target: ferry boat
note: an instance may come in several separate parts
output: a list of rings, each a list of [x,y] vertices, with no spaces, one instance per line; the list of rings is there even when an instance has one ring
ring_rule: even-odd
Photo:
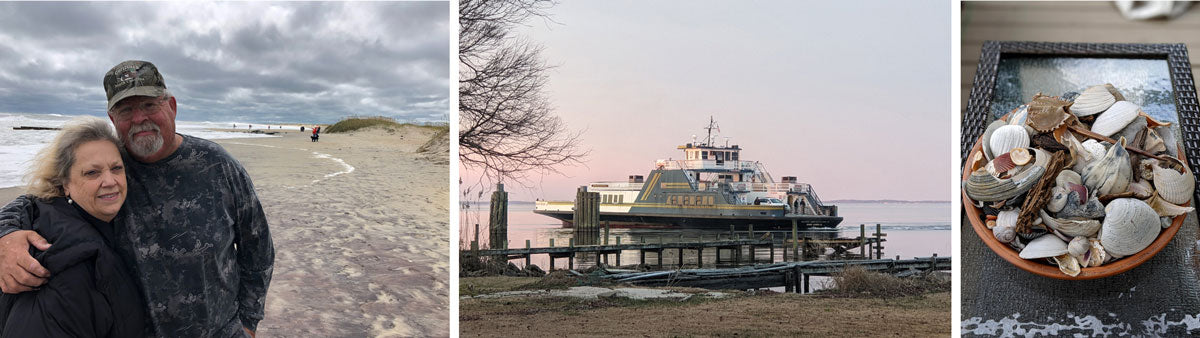
[[[794,225],[800,228],[834,228],[842,221],[836,205],[824,205],[810,184],[797,182],[795,176],[785,176],[777,183],[760,162],[744,160],[740,155],[741,148],[737,145],[715,145],[713,130],[719,128],[711,117],[707,137],[702,141],[689,143],[676,147],[684,152],[683,160],[657,160],[654,168],[646,175],[630,175],[627,181],[593,182],[586,186],[587,191],[600,193],[599,221],[614,227],[715,228],[727,230],[731,224],[742,230],[751,224],[757,229],[791,229]],[[572,227],[575,203],[571,201],[539,201],[535,205],[534,212],[561,220],[564,227]]]

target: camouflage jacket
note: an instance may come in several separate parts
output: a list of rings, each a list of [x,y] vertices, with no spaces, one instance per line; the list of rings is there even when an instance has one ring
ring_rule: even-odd
[[[220,337],[243,336],[242,326],[254,330],[264,314],[264,302],[272,274],[274,251],[265,216],[246,170],[218,144],[183,134],[183,142],[175,153],[155,163],[140,163],[123,154],[127,169],[128,196],[121,212],[114,221],[117,253],[136,271],[156,335],[166,337]],[[23,195],[0,210],[0,237],[19,229],[18,224],[28,224],[31,215],[38,215],[32,198]]]

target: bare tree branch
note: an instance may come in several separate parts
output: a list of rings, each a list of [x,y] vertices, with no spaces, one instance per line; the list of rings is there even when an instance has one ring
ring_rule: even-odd
[[[557,173],[556,166],[564,164],[578,164],[588,152],[581,147],[581,132],[570,132],[554,111],[543,91],[547,78],[546,71],[551,68],[540,58],[541,47],[529,41],[512,37],[511,29],[531,18],[547,18],[546,10],[556,3],[548,0],[462,0],[460,4],[459,59],[460,161],[467,167],[480,169],[487,180],[497,182],[514,181],[525,185],[528,172]]]

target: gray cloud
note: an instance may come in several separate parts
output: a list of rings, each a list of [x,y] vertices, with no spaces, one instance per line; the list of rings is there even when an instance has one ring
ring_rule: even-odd
[[[449,4],[442,2],[253,3],[0,3],[0,112],[102,114],[106,103],[100,79],[109,68],[126,59],[140,59],[156,63],[168,85],[180,100],[180,119],[202,121],[332,122],[349,115],[383,115],[406,121],[447,121],[449,108]]]

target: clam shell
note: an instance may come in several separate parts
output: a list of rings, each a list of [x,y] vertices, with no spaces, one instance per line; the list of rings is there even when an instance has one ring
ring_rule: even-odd
[[[1052,259],[1058,266],[1061,272],[1068,275],[1073,277],[1078,275],[1081,271],[1080,264],[1076,258],[1068,254],[1057,256]]]
[[[1122,137],[1117,144],[1110,147],[1103,157],[1089,164],[1082,174],[1084,184],[1092,195],[1104,195],[1125,192],[1132,178],[1132,170],[1127,152],[1124,148],[1126,141]]]
[[[994,120],[986,129],[982,141],[982,148],[987,159],[989,160],[994,157],[994,153],[990,145],[990,141],[996,129],[1008,124],[1002,120]]]
[[[1062,210],[1065,206],[1067,198],[1069,192],[1067,189],[1060,186],[1052,187],[1052,196],[1050,200],[1045,207],[1047,211],[1051,212],[1056,213]]]
[[[1068,253],[1067,243],[1056,236],[1050,235],[1036,237],[1026,245],[1024,249],[1019,252],[1019,257],[1025,259],[1036,259],[1060,256]]]
[[[1105,210],[1106,216],[1099,232],[1100,243],[1107,252],[1115,256],[1128,256],[1147,248],[1155,239],[1161,230],[1157,213],[1147,204],[1143,201],[1131,198],[1119,198],[1110,202]]]
[[[1063,170],[1056,177],[1056,186],[1066,188],[1068,185],[1068,183],[1078,184],[1082,184],[1082,178],[1080,174],[1072,170]]]
[[[1086,220],[1061,219],[1053,217],[1043,211],[1039,211],[1045,225],[1066,235],[1073,236],[1082,236],[1089,237],[1096,234],[1100,229],[1103,224],[1099,221],[1090,219]]]
[[[1103,85],[1096,85],[1088,88],[1082,92],[1074,99],[1074,104],[1070,106],[1070,110],[1074,115],[1082,117],[1096,114],[1102,112],[1118,101],[1108,89]]]
[[[1183,172],[1170,168],[1164,168],[1163,164],[1155,165],[1152,168],[1154,180],[1154,186],[1159,196],[1166,201],[1175,204],[1183,204],[1190,200],[1195,188],[1195,183],[1194,176],[1182,162],[1172,157],[1168,157],[1175,167],[1183,168]]]
[[[1119,131],[1139,116],[1140,108],[1136,105],[1127,101],[1118,101],[1111,106],[1108,110],[1098,116],[1092,126],[1090,131],[1106,136],[1110,136]]]
[[[1024,148],[1016,148],[1008,153],[1014,165],[1025,165],[1029,163],[1032,159],[1032,153],[1028,149]]]
[[[1080,260],[1082,260],[1091,247],[1090,243],[1086,237],[1082,236],[1075,236],[1068,244],[1068,253]]]
[[[1028,147],[1030,142],[1030,136],[1022,126],[1006,125],[997,129],[993,132],[989,141],[990,146],[993,157],[1006,153],[1015,148],[1021,148]]]
[[[1015,174],[1008,178],[1002,179],[995,177],[982,168],[971,173],[967,181],[963,183],[963,189],[971,199],[978,201],[989,202],[1008,200],[1025,192],[1034,186],[1045,171],[1049,161],[1050,155],[1041,149],[1034,149],[1035,159],[1032,164],[1020,167]]]

